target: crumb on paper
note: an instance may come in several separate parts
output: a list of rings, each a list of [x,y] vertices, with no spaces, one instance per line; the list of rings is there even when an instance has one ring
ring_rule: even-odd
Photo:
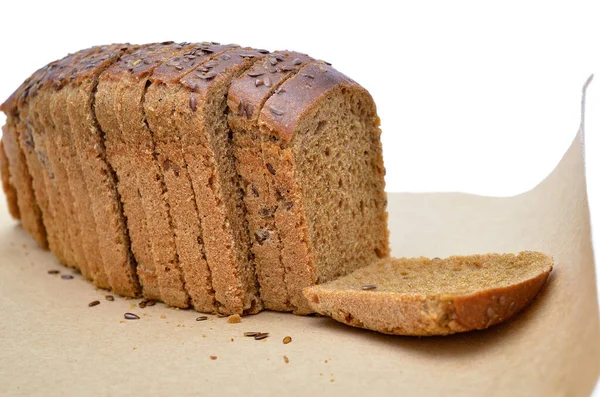
[[[211,355],[210,358],[212,360],[217,360],[217,356]]]
[[[138,306],[134,303],[131,303],[130,305],[130,309],[133,309],[137,307]]]
[[[166,315],[162,314],[160,316],[161,319],[166,319]]]
[[[202,334],[202,337],[205,338],[206,338],[206,334]]]
[[[227,322],[230,323],[240,323],[242,320],[241,316],[239,314],[236,314],[229,316]]]
[[[292,338],[289,336],[287,336],[283,338],[283,343],[286,344],[290,344],[288,343],[292,342]]]
[[[283,355],[283,359],[286,364],[289,364],[289,360],[287,356],[285,355]]]

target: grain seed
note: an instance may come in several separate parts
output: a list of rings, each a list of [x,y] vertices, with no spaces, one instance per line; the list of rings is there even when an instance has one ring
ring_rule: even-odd
[[[114,301],[114,296],[110,295],[106,295],[105,298],[108,301]]]
[[[373,290],[377,288],[375,285],[364,285],[360,287],[362,288],[360,289],[365,290]]]
[[[286,344],[290,344],[288,343],[292,342],[292,338],[289,336],[287,336],[283,338],[283,343]]]
[[[204,321],[208,319],[208,317],[206,316],[200,316],[196,318],[196,321]]]
[[[135,314],[131,313],[125,313],[124,316],[125,319],[128,320],[136,320],[141,318]]]
[[[96,300],[91,302],[87,305],[90,307],[96,306],[100,304],[100,301],[98,300]]]

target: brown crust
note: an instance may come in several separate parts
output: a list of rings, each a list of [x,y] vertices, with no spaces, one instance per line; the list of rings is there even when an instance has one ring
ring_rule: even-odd
[[[341,85],[358,86],[353,80],[323,62],[307,64],[296,75],[301,77],[286,81],[282,87],[284,91],[279,95],[273,95],[265,104],[260,115],[260,124],[265,128],[276,133],[278,137],[287,142],[292,140],[298,121],[302,119],[302,114],[323,95],[333,87]]]
[[[292,76],[305,64],[314,60],[306,54],[287,51],[278,51],[257,62],[241,76],[233,81],[228,91],[229,123],[233,132],[236,167],[244,194],[243,198],[246,206],[249,229],[261,295],[266,308],[281,311],[292,311],[285,278],[286,274],[281,255],[281,242],[279,232],[275,223],[274,214],[277,203],[274,191],[269,187],[266,169],[262,160],[261,136],[257,121],[264,103],[280,86],[285,81]]]
[[[544,254],[532,252],[522,252],[517,255],[537,272],[526,279],[515,280],[509,285],[492,287],[469,293],[442,292],[434,294],[363,291],[326,284],[305,288],[304,293],[313,310],[318,313],[330,316],[334,319],[345,324],[389,334],[422,336],[443,335],[474,330],[482,330],[511,318],[532,302],[545,283],[552,269],[552,258]],[[497,254],[488,254],[465,257],[451,257],[444,260],[450,263],[466,258],[491,258],[500,261],[501,256]],[[344,282],[341,278],[337,283]],[[412,259],[418,261],[423,258]],[[395,277],[395,273],[388,276]]]
[[[20,218],[20,214],[18,205],[17,200],[17,192],[15,188],[11,182],[11,178],[8,159],[7,159],[4,147],[4,144],[2,140],[0,140],[0,177],[1,175],[3,189],[5,193],[8,208],[10,213],[13,218],[19,220]]]

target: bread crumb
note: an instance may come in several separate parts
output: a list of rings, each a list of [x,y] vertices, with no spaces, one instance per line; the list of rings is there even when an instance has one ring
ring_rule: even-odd
[[[283,342],[284,344],[288,344],[288,343],[292,342],[292,338],[289,336],[287,336],[283,338]]]
[[[241,316],[239,314],[236,314],[229,316],[227,322],[230,323],[240,323],[242,320]]]
[[[231,342],[234,342],[234,338],[231,338]]]
[[[287,356],[285,355],[283,355],[284,362],[287,364],[289,364],[289,360]]]
[[[207,336],[204,334],[202,334],[202,337],[205,338]]]
[[[330,379],[331,384],[332,383],[336,381],[332,378],[333,379]]]
[[[132,350],[137,350],[137,347],[133,347]]]
[[[327,365],[328,361],[327,358],[326,360],[325,358],[324,363],[326,363]]]
[[[212,360],[217,360],[217,356],[215,356],[211,355],[210,358]]]
[[[166,319],[166,316],[163,314],[161,314],[160,317],[162,319]]]
[[[134,303],[131,303],[130,305],[130,309],[133,309],[137,307],[138,306]]]

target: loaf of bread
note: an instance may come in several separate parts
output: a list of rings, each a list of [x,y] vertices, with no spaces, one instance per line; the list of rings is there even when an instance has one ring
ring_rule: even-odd
[[[306,288],[304,292],[312,309],[317,312],[349,325],[389,334],[426,336],[431,335],[443,335],[487,328],[510,318],[531,303],[543,286],[552,270],[553,262],[552,258],[542,253],[525,251],[518,254],[495,254],[464,256],[455,256],[444,259],[439,258],[385,259],[328,283]]]
[[[324,62],[294,51],[269,51],[215,43],[164,43],[141,45],[118,44],[94,47],[71,54],[36,71],[0,108],[7,116],[0,148],[0,167],[3,185],[11,213],[42,247],[49,248],[62,264],[78,269],[97,286],[127,297],[141,296],[177,307],[191,307],[206,313],[241,314],[256,313],[264,308],[305,314],[313,311],[302,293],[303,288],[333,280],[389,255],[384,175],[379,124],[374,101],[365,89]]]

